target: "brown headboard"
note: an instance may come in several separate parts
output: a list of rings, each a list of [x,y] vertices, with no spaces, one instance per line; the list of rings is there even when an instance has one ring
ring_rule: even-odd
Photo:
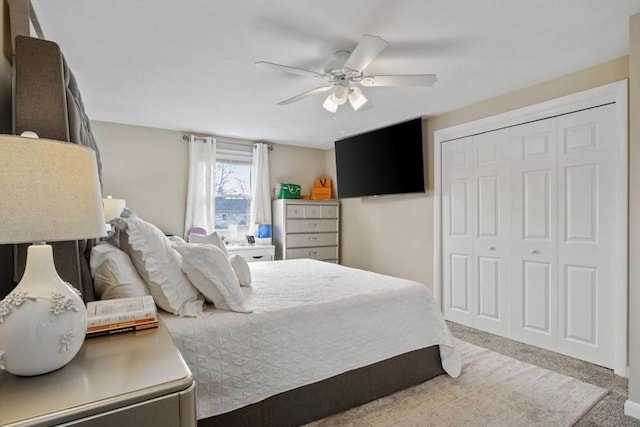
[[[36,38],[18,35],[15,39],[15,52],[13,65],[14,79],[13,110],[13,131],[18,135],[25,131],[34,131],[39,137],[75,143],[91,147],[96,153],[99,172],[101,168],[99,151],[87,117],[75,77],[69,68],[59,46],[54,42]],[[93,286],[88,263],[88,257],[93,241],[52,242],[56,268],[61,278],[82,291],[85,301],[94,300]],[[12,268],[16,283],[22,275],[26,258],[26,245],[15,245],[13,263],[0,264],[0,269]],[[7,274],[0,274],[1,278]]]

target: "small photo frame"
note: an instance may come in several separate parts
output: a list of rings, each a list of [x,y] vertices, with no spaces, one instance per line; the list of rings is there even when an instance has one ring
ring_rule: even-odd
[[[247,243],[252,245],[255,244],[255,237],[252,235],[246,235],[246,237]]]

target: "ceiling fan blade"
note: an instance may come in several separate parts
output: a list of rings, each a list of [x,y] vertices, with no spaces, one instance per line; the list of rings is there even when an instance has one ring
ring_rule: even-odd
[[[419,74],[415,75],[380,75],[364,76],[359,83],[363,86],[368,87],[387,87],[410,86],[431,86],[436,83],[438,77],[434,74]]]
[[[278,105],[285,105],[293,103],[310,96],[330,90],[335,86],[333,85],[326,86],[322,86],[302,93],[282,101],[278,102]]]
[[[364,35],[345,63],[343,67],[360,73],[374,60],[387,45],[387,41],[378,36]]]
[[[328,75],[309,70],[288,66],[265,61],[259,61],[254,64],[261,67],[270,68],[276,70],[283,71],[288,73],[297,75],[310,76],[316,78],[322,79],[327,78],[331,78]]]

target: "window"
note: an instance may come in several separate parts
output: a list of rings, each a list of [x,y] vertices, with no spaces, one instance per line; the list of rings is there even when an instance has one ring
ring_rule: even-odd
[[[216,159],[215,206],[215,230],[229,241],[239,241],[244,240],[246,234],[254,234],[249,231],[251,220],[251,204],[253,192],[251,186],[252,156],[253,151],[252,144],[228,141],[217,139]]]

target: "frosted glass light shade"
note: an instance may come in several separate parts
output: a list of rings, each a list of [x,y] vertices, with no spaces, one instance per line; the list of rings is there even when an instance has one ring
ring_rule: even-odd
[[[126,201],[123,199],[115,199],[110,196],[103,199],[104,216],[106,223],[115,218],[118,218],[126,206]]]
[[[353,88],[349,94],[348,98],[353,109],[356,111],[364,105],[367,101],[367,99],[359,88]]]
[[[106,236],[101,191],[95,152],[89,148],[74,144],[42,139],[36,139],[7,135],[0,135],[0,217],[0,244],[9,243],[21,243],[41,241],[60,241],[92,238]]]
[[[329,94],[325,100],[322,105],[325,109],[333,113],[337,112],[338,104],[333,101],[333,94]]]

